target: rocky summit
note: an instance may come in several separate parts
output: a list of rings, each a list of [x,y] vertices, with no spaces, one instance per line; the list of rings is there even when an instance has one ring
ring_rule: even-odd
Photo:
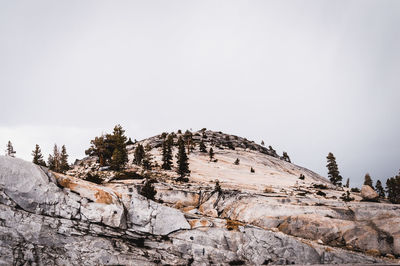
[[[347,188],[333,186],[327,179],[305,168],[292,164],[288,158],[277,155],[272,147],[267,148],[246,139],[220,132],[204,130],[193,133],[188,150],[190,174],[185,181],[179,180],[174,168],[170,170],[164,170],[160,167],[164,134],[128,145],[128,162],[123,170],[116,171],[99,164],[99,157],[91,156],[76,161],[71,170],[63,174],[50,171],[44,167],[12,157],[0,156],[0,265],[249,265],[284,264],[400,264],[400,206],[377,200],[377,195],[367,187],[361,193],[349,192],[346,199]],[[152,167],[147,169],[135,163],[134,156],[138,144],[145,146],[152,159]],[[145,198],[141,192],[149,180],[156,191],[153,199]],[[208,150],[213,147],[213,158],[198,149],[201,141]],[[173,146],[173,163],[175,168],[177,147]],[[180,133],[174,135],[175,142]]]

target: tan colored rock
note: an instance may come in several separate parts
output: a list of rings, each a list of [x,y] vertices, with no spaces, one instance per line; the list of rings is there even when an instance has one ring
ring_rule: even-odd
[[[379,197],[378,193],[372,188],[368,185],[363,185],[361,191],[361,195],[363,199],[363,200],[368,201],[377,201]]]

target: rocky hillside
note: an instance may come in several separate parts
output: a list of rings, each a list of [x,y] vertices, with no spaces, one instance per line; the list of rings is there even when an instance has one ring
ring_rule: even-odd
[[[56,265],[60,264],[87,265],[99,264],[112,265],[254,265],[277,264],[342,264],[399,263],[400,249],[400,207],[393,204],[363,201],[360,193],[350,193],[355,200],[348,202],[341,200],[343,188],[332,187],[326,179],[311,171],[291,163],[271,150],[242,138],[211,131],[200,131],[193,134],[193,143],[198,144],[201,140],[215,151],[215,161],[211,162],[206,153],[200,153],[197,144],[189,154],[190,175],[189,182],[177,182],[174,170],[167,171],[161,170],[161,147],[163,136],[159,135],[128,146],[129,158],[127,169],[121,172],[115,172],[99,165],[96,157],[88,157],[76,162],[75,167],[65,175],[51,172],[46,169],[18,159],[0,156],[0,264],[23,264]],[[153,156],[155,165],[151,171],[146,171],[133,163],[134,149],[139,143],[147,146]],[[138,193],[144,185],[144,177],[150,178],[157,192],[154,200],[149,200]],[[85,177],[100,184],[85,181]],[[240,164],[233,164],[239,158]],[[217,178],[220,186],[216,185]]]

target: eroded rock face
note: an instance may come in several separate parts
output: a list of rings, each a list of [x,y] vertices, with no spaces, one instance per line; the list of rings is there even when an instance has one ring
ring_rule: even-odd
[[[328,248],[313,242],[307,242],[282,233],[269,231],[242,223],[234,223],[235,226],[227,227],[226,219],[202,217],[197,214],[184,214],[180,211],[146,199],[132,192],[129,203],[120,200],[118,193],[104,187],[62,175],[52,175],[39,167],[19,159],[0,157],[0,264],[73,265],[153,265],[160,264],[183,265],[187,264],[200,265],[239,263],[258,265],[266,263],[278,264],[299,263],[371,263],[383,261],[374,257],[333,248]],[[376,224],[382,230],[386,229],[384,224]],[[225,202],[220,194],[218,202]]]

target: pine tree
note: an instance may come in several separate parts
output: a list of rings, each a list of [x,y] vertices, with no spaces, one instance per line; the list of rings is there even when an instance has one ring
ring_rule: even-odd
[[[85,152],[86,155],[92,156],[96,156],[99,158],[99,162],[100,166],[104,166],[108,165],[111,160],[112,154],[113,156],[114,147],[113,143],[111,139],[111,134],[106,134],[108,135],[103,135],[99,137],[95,137],[95,139],[91,140],[91,147],[87,150]]]
[[[186,130],[185,134],[184,132],[184,138],[186,143],[187,153],[188,154],[190,154],[190,152],[192,145],[193,139],[193,135],[189,130]]]
[[[200,152],[205,153],[207,153],[206,145],[204,143],[202,139],[199,146],[199,148]]]
[[[128,155],[126,147],[127,137],[124,135],[125,131],[122,127],[121,125],[116,125],[114,128],[113,134],[111,137],[111,139],[113,143],[114,148],[111,159],[111,165],[112,169],[117,170],[117,171],[123,168],[128,161]]]
[[[237,158],[234,163],[235,165],[239,165],[240,163],[240,162],[239,158]]]
[[[49,155],[48,161],[48,165],[49,169],[56,172],[60,172],[60,152],[57,146],[57,144],[55,144],[53,148],[53,154],[51,155]]]
[[[153,200],[155,199],[155,196],[157,192],[154,187],[152,183],[149,179],[146,179],[146,181],[144,185],[140,190],[140,194],[148,199]]]
[[[263,140],[261,142],[262,147],[263,146],[265,146],[265,144]]]
[[[371,177],[369,173],[368,172],[365,176],[364,181],[364,185],[367,185],[371,187],[372,189],[373,187],[373,183]]]
[[[65,145],[63,145],[61,149],[60,160],[60,172],[63,173],[64,173],[69,170],[70,166],[69,168],[68,160],[68,156]]]
[[[399,174],[397,176],[390,178],[386,181],[386,191],[388,196],[387,197],[391,203],[398,204],[400,204],[400,171]]]
[[[143,145],[139,144],[138,144],[135,150],[134,155],[134,160],[135,164],[140,165],[141,165],[142,161],[144,157],[145,153]]]
[[[385,193],[384,189],[380,180],[377,180],[375,188],[376,192],[378,193],[380,198],[385,198]]]
[[[151,151],[145,151],[142,161],[142,165],[145,170],[151,170],[153,166],[152,159],[153,161],[153,157],[151,153],[149,152]]]
[[[41,152],[41,150],[38,144],[36,144],[35,148],[32,152],[33,160],[31,161],[35,164],[46,167],[46,164],[44,160],[43,161],[43,156]]]
[[[212,161],[214,157],[214,153],[213,148],[210,148],[209,153],[210,161]]]
[[[185,146],[184,141],[181,136],[180,136],[178,140],[178,154],[176,155],[177,161],[177,173],[181,176],[179,177],[183,177],[186,175],[190,173],[188,159],[187,155],[185,151]]]
[[[348,177],[346,183],[345,187],[348,188],[349,188],[349,179]]]
[[[11,157],[15,157],[16,151],[15,151],[11,142],[12,141],[8,141],[6,148],[6,154],[4,155]]]
[[[162,147],[162,159],[163,163],[162,165],[162,169],[167,170],[171,170],[172,166],[172,158],[173,160],[172,153],[172,142],[170,137],[166,138],[168,139],[164,139]]]
[[[339,172],[337,162],[336,164],[336,159],[332,153],[329,153],[327,157],[327,160],[328,176],[332,184],[337,185],[335,186],[340,186],[342,185],[341,180],[342,182],[342,177]]]

